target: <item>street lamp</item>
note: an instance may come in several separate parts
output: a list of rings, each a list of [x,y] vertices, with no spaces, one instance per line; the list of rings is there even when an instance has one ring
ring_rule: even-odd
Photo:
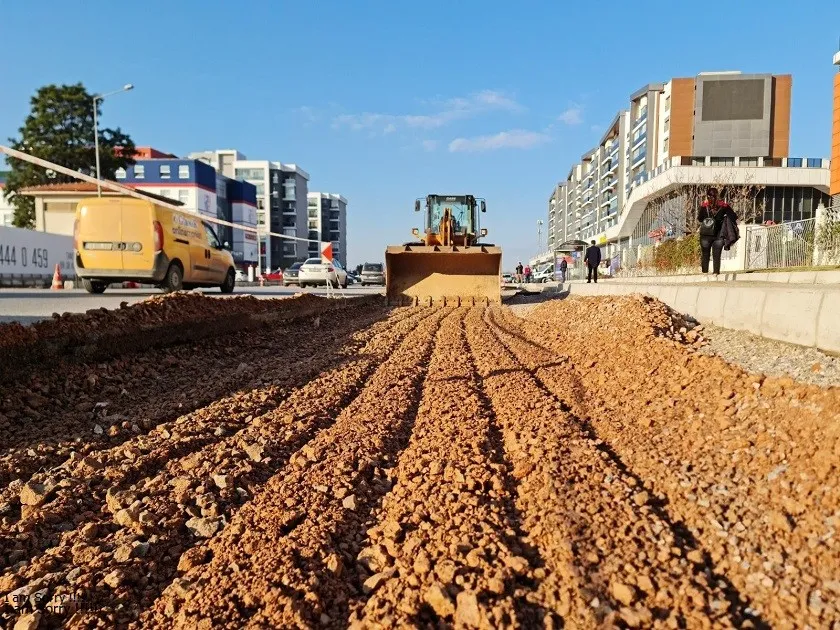
[[[122,89],[103,94],[97,94],[93,95],[93,108],[94,124],[95,146],[95,160],[96,168],[97,190],[97,196],[101,198],[100,169],[100,162],[98,136],[98,123],[97,102],[102,100],[106,97],[120,93],[129,91],[133,89],[133,84],[125,84]]]
[[[543,222],[541,219],[537,221],[538,231],[538,254],[541,253],[541,235]]]

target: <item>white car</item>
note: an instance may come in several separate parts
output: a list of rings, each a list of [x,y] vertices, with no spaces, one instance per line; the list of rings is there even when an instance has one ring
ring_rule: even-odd
[[[326,263],[320,258],[308,258],[300,268],[298,274],[298,279],[300,287],[323,285],[325,286],[329,282],[334,288],[339,285],[343,288],[347,288],[348,283],[347,276],[347,272],[343,269],[338,261],[334,261],[331,263]]]
[[[554,273],[554,265],[549,265],[536,273],[533,277],[533,282],[538,283],[543,283],[555,280]]]

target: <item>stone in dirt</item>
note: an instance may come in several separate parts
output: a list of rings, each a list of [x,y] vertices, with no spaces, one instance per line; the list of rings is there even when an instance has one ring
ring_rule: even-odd
[[[219,518],[211,517],[193,517],[186,522],[186,527],[196,536],[206,538],[212,537],[219,530],[221,522]]]
[[[356,498],[354,494],[351,494],[344,498],[342,504],[345,509],[352,510],[356,510]]]
[[[389,557],[381,545],[374,545],[364,549],[358,554],[357,559],[363,566],[374,572],[378,571],[389,565]]]
[[[424,593],[424,600],[434,611],[439,617],[444,618],[454,615],[455,611],[455,606],[450,595],[443,587],[441,583],[435,583]]]
[[[476,594],[468,591],[459,592],[456,599],[457,605],[455,616],[456,623],[470,627],[478,627],[481,623],[481,619]]]
[[[213,480],[216,486],[220,489],[227,489],[230,485],[230,480],[228,475],[213,475]]]
[[[42,616],[42,612],[36,611],[36,612],[25,614],[20,617],[15,624],[14,630],[35,630],[39,625]]]
[[[258,444],[249,444],[244,447],[244,450],[251,460],[256,463],[260,463],[263,458],[263,447]]]
[[[41,506],[46,501],[47,491],[46,485],[32,482],[27,482],[20,491],[20,504],[35,507]]]
[[[610,592],[615,599],[628,607],[633,602],[635,595],[633,588],[621,582],[612,582],[610,586]]]
[[[181,572],[186,572],[197,566],[207,563],[212,555],[209,549],[205,547],[194,547],[183,553],[180,558],[176,569]]]
[[[366,580],[363,585],[363,590],[365,594],[369,594],[375,591],[383,583],[394,575],[396,571],[395,569],[389,569],[375,574]]]
[[[125,580],[125,573],[119,569],[115,569],[104,577],[104,583],[113,589],[117,589]]]
[[[330,572],[337,576],[341,574],[343,569],[343,563],[341,559],[337,554],[334,553],[329,555],[326,559],[325,565]]]

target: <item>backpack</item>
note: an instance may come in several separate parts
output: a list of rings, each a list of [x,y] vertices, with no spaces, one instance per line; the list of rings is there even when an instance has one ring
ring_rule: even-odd
[[[715,222],[715,218],[713,216],[709,215],[701,221],[700,225],[699,232],[701,236],[716,236]]]

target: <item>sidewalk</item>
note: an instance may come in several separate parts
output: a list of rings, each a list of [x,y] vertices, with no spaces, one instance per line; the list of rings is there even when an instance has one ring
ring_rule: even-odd
[[[684,276],[605,279],[596,284],[574,281],[563,287],[572,295],[618,295],[641,293],[656,297],[681,313],[692,315],[701,322],[738,330],[745,330],[756,335],[799,345],[815,347],[826,352],[840,354],[840,271],[752,274],[721,274],[720,278],[697,276]],[[777,276],[779,279],[767,280],[766,276]],[[748,280],[742,276],[755,276]]]

